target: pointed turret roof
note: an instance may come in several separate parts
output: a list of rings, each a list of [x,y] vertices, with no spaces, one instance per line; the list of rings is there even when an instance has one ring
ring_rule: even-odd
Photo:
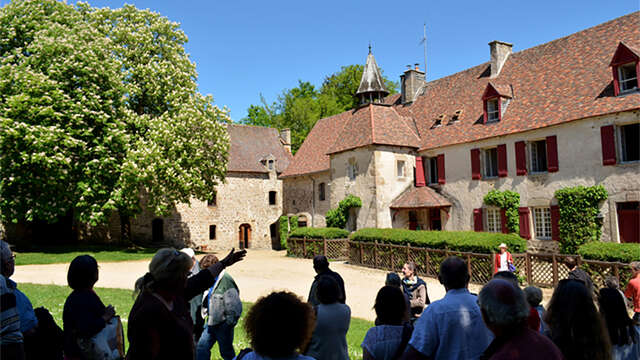
[[[377,97],[382,98],[390,93],[389,92],[384,85],[384,82],[370,47],[360,84],[358,89],[356,95],[361,96],[365,94],[373,93],[375,95],[380,95]]]

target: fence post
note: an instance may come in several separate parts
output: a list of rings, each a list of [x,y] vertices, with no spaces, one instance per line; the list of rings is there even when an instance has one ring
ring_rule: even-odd
[[[492,250],[491,255],[491,260],[489,263],[489,277],[487,278],[491,279],[494,273],[494,267],[495,257],[496,255]]]
[[[410,247],[409,243],[407,243],[406,254],[406,262],[409,262],[410,260]]]
[[[377,252],[378,244],[377,239],[374,244],[373,254],[374,256],[374,264],[375,268],[378,268],[378,256]]]
[[[323,239],[323,254],[326,258],[327,254],[327,241],[324,237]]]
[[[528,285],[532,285],[532,277],[533,279],[532,273],[532,269],[530,255],[529,253],[525,253],[525,268],[527,280]]]
[[[471,258],[469,254],[467,254],[467,265],[469,277],[471,280],[472,276],[472,273]]]
[[[558,274],[557,261],[555,253],[553,254],[552,255],[552,271],[553,285],[555,288],[558,282]]]
[[[431,272],[430,271],[430,254],[428,249],[426,247],[425,249],[425,260],[426,260],[425,264],[426,272],[427,276],[430,276]]]
[[[359,246],[360,260],[360,264],[364,264],[363,253],[363,243],[361,242],[360,241]]]
[[[393,271],[394,271],[394,248],[389,246],[388,248],[390,252],[390,270]]]
[[[303,238],[303,251],[302,258],[306,258],[306,238]]]
[[[618,282],[620,281],[619,270],[618,266],[619,265],[615,264],[613,265],[614,275],[618,280]]]

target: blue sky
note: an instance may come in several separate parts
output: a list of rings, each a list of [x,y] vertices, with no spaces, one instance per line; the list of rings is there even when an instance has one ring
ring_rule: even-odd
[[[260,103],[260,92],[271,102],[283,89],[297,86],[298,79],[309,81],[319,86],[326,75],[336,72],[341,66],[358,63],[363,64],[366,58],[368,45],[371,40],[377,62],[387,76],[396,81],[408,64],[419,63],[423,70],[423,48],[418,45],[423,33],[423,23],[427,23],[427,78],[433,80],[490,60],[488,41],[501,40],[514,44],[514,52],[553,40],[638,10],[638,0],[600,0],[476,1],[351,1],[347,0],[299,1],[214,1],[210,0],[152,1],[87,0],[92,6],[117,8],[127,3],[159,12],[173,21],[179,22],[190,40],[185,48],[197,65],[200,91],[205,94],[213,94],[216,105],[229,107],[233,120],[244,118],[248,105]]]

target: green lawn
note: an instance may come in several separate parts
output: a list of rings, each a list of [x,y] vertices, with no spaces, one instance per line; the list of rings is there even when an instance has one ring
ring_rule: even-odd
[[[26,284],[19,284],[19,289],[27,295],[35,307],[45,306],[52,314],[57,323],[62,327],[62,313],[65,300],[71,289],[65,286],[49,285]],[[121,316],[126,334],[127,322],[129,312],[133,304],[132,292],[130,290],[118,289],[97,288],[95,289],[105,305],[111,304],[115,307],[117,314]],[[347,337],[349,348],[349,354],[351,359],[362,359],[362,352],[360,345],[365,334],[368,329],[373,326],[372,322],[365,320],[356,318],[352,318],[350,327]],[[244,303],[244,310],[240,322],[236,328],[235,335],[234,344],[236,352],[249,346],[249,340],[243,328],[244,317],[252,303]],[[212,352],[212,359],[221,359],[216,343]]]
[[[151,259],[157,250],[152,248],[129,248],[116,246],[100,245],[94,245],[68,246],[36,246],[31,249],[25,250],[18,249],[14,252],[16,255],[16,265],[44,264],[63,263],[69,263],[74,258],[79,255],[89,254],[97,259],[98,263],[105,262],[112,262]]]

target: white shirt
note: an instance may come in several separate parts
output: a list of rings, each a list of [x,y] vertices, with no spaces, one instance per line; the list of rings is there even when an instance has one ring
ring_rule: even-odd
[[[507,252],[503,252],[505,253],[500,254],[500,266],[498,270],[499,271],[508,271]]]

